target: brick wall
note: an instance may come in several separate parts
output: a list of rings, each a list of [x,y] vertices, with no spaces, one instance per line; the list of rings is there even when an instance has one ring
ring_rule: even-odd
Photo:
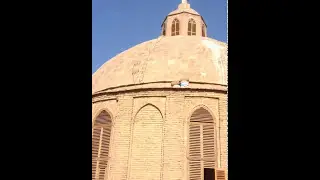
[[[184,133],[183,129],[184,119],[184,102],[183,104],[184,97],[178,93],[174,93],[167,96],[166,111],[166,116],[164,130],[164,171],[163,177],[164,180],[168,179],[173,180],[183,179],[184,175],[185,150],[184,143]]]
[[[227,96],[221,96],[219,100],[219,105],[220,123],[220,134],[221,156],[221,167],[226,169],[226,174],[228,178],[228,124],[227,113],[228,115],[227,106]]]
[[[127,180],[128,163],[128,159],[130,144],[131,136],[132,102],[132,97],[128,96],[119,96],[117,105],[119,110],[114,121],[114,125],[112,131],[113,131],[112,136],[112,143],[110,146],[110,164],[109,169],[110,167],[109,179],[116,180]]]
[[[133,131],[132,136],[131,147],[132,147],[130,156],[129,173],[129,179],[133,180],[148,179],[162,179],[162,162],[163,154],[162,156],[163,123],[163,119],[161,114],[159,110],[155,106],[148,104],[139,110],[137,114],[134,119]]]
[[[131,179],[146,179],[147,176],[137,177],[128,177],[133,173],[129,171],[137,171],[137,167],[132,168],[130,165],[134,159],[132,156],[137,148],[138,144],[135,144],[133,140],[134,133],[135,117],[141,108],[149,103],[153,105],[158,111],[162,118],[162,127],[154,126],[162,129],[162,136],[158,136],[160,145],[151,146],[158,155],[161,147],[160,160],[161,160],[159,176],[156,179],[172,180],[177,179],[188,179],[187,175],[188,169],[187,164],[188,126],[188,119],[193,111],[198,106],[203,106],[207,107],[214,117],[217,132],[215,137],[220,137],[217,143],[220,146],[216,146],[219,153],[218,160],[222,168],[227,168],[227,158],[228,154],[227,147],[227,94],[219,92],[191,91],[158,91],[150,91],[132,92],[117,94],[112,96],[106,96],[106,101],[94,102],[92,111],[94,116],[103,109],[107,109],[112,113],[114,125],[113,125],[110,149],[109,174],[108,179],[118,180]],[[151,119],[156,116],[156,111],[151,112],[149,118],[146,110],[142,119]],[[111,98],[118,98],[118,101],[114,100],[107,100]],[[154,135],[151,130],[150,137],[151,139]],[[143,158],[143,154],[140,154],[141,158]],[[148,138],[147,135],[142,138]],[[158,123],[160,120],[156,118]],[[156,169],[160,167],[153,167]],[[143,171],[147,174],[149,172]]]

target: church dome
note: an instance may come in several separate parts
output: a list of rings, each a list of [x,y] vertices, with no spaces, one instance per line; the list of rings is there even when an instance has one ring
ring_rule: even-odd
[[[179,36],[160,36],[159,38],[142,43],[121,53],[108,61],[97,70],[93,75],[93,92],[104,90],[113,87],[151,82],[172,81],[178,81],[181,79],[186,78],[191,82],[201,82],[222,84],[226,85],[227,81],[227,45],[224,43],[207,37]]]
[[[183,0],[176,11],[166,16],[162,24],[161,35],[152,40],[141,43],[117,55],[106,62],[92,75],[92,180],[124,180],[177,179],[181,180],[198,179],[212,179],[228,180],[228,130],[227,107],[228,103],[227,84],[227,44],[207,37],[207,27],[201,15],[193,12],[187,0]]]
[[[110,89],[116,89],[119,87],[131,86],[130,87],[148,84],[148,88],[167,88],[169,82],[181,82],[181,80],[186,80],[191,83],[200,83],[215,84],[227,86],[227,44],[207,37],[207,27],[202,17],[194,10],[190,8],[190,4],[186,1],[182,0],[177,9],[169,14],[162,23],[162,32],[161,36],[155,39],[141,43],[117,55],[109,60],[104,64],[93,74],[92,81],[92,87],[93,93]],[[168,84],[159,85],[165,82]]]

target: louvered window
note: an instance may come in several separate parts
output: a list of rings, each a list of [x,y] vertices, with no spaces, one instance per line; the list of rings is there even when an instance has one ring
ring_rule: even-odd
[[[226,180],[226,173],[224,169],[216,169],[215,172],[215,180]]]
[[[171,26],[171,34],[172,36],[176,36],[179,35],[179,20],[178,19],[174,19]]]
[[[208,168],[204,168],[204,180],[226,180],[226,176],[225,171],[224,169],[216,169]]]
[[[202,28],[202,36],[205,37],[206,36],[205,31],[205,25],[203,23]]]
[[[102,111],[95,121],[93,125],[92,134],[92,180],[105,180],[105,177],[107,177],[107,169],[108,161],[109,147],[110,141],[111,127],[111,118],[109,114],[105,111]]]
[[[166,22],[164,22],[162,29],[162,35],[165,36],[166,36]]]
[[[196,22],[192,19],[190,19],[188,23],[188,35],[191,36],[192,34],[192,36],[196,35]]]
[[[208,168],[212,169],[215,168],[215,147],[214,128],[214,124],[213,119],[211,115],[208,111],[203,108],[198,108],[192,115],[190,120],[189,133],[189,154],[188,158],[189,162],[189,180],[203,180],[204,174],[204,168]]]

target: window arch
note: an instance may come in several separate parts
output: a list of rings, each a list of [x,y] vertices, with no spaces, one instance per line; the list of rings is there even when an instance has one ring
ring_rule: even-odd
[[[174,36],[179,35],[179,20],[178,19],[174,19],[172,23],[171,30],[171,35]]]
[[[109,148],[111,131],[112,123],[110,114],[106,111],[102,111],[95,120],[92,129],[92,180],[104,179],[107,175],[107,168],[108,162]]]
[[[196,22],[192,19],[190,19],[188,23],[188,34],[189,36],[193,36],[196,35]]]
[[[214,120],[209,111],[202,107],[201,107],[194,111],[190,118],[189,131],[189,152],[188,156],[189,168],[189,179],[202,179],[207,176],[206,172],[211,171],[215,168],[215,163],[216,159],[215,150]]]
[[[162,30],[162,35],[165,36],[166,34],[166,21],[163,25]]]
[[[205,37],[206,37],[205,30],[205,25],[203,23],[202,28],[202,36]]]

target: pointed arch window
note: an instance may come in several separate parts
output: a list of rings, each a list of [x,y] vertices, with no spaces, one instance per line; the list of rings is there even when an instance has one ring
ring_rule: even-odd
[[[166,23],[165,21],[162,27],[162,35],[165,36],[166,34]]]
[[[179,35],[179,20],[178,19],[174,19],[172,23],[171,30],[171,35],[174,36]]]
[[[188,34],[189,36],[193,36],[196,35],[196,22],[192,19],[190,19],[188,23]]]
[[[110,114],[103,110],[95,120],[93,124],[92,131],[92,180],[95,180],[106,179],[107,174],[107,170],[109,150],[110,139],[112,123]]]
[[[208,176],[208,171],[210,177],[210,173],[215,167],[216,158],[215,143],[215,133],[214,122],[213,118],[209,112],[202,107],[193,112],[192,116],[190,117],[189,132],[189,151],[188,155],[189,173],[189,179],[203,179],[204,176]]]
[[[202,28],[202,36],[205,37],[206,37],[205,30],[205,25],[203,23]]]

